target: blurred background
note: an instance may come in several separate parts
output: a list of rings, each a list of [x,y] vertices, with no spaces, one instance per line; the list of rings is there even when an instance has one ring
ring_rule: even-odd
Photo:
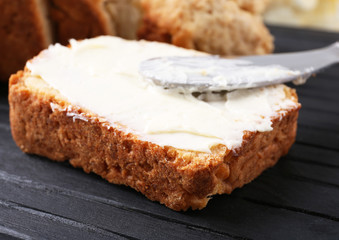
[[[11,74],[24,67],[26,61],[36,55],[51,44],[56,43],[67,44],[70,38],[79,39],[89,38],[101,35],[114,35],[129,39],[135,39],[139,38],[149,40],[163,41],[177,45],[173,39],[181,39],[175,35],[177,31],[170,23],[164,30],[161,24],[162,20],[150,22],[152,15],[146,4],[154,2],[162,6],[174,4],[175,9],[185,6],[184,1],[140,0],[0,0],[0,82],[7,82]],[[277,30],[274,26],[292,27],[293,37],[300,33],[301,29],[321,30],[319,34],[331,32],[338,35],[334,37],[339,40],[339,0],[227,0],[235,3],[241,11],[240,18],[242,14],[261,15],[273,35],[277,35]],[[251,33],[259,35],[255,37],[248,37],[261,41],[248,41],[243,38],[249,48],[236,48],[224,50],[224,44],[214,45],[219,41],[203,41],[199,45],[196,38],[189,43],[201,51],[208,51],[214,49],[223,49],[215,50],[209,53],[225,55],[247,55],[270,52],[273,47],[268,35],[258,34],[256,30]],[[310,48],[302,43],[291,44],[284,48],[277,41],[283,40],[275,36],[275,52],[293,50],[293,46],[297,45],[299,50]],[[256,28],[266,31],[261,21],[255,23]],[[233,16],[226,7],[224,25],[228,21],[227,15]],[[251,22],[243,24],[245,28],[252,29]],[[212,5],[213,1],[200,1]],[[225,0],[215,0],[216,3],[227,1]],[[180,41],[176,41],[179,45],[184,47]],[[237,35],[236,30],[229,31]],[[22,3],[27,4],[22,9]],[[300,29],[297,33],[294,28]],[[198,0],[192,1],[200,4]],[[203,48],[198,47],[207,45]]]
[[[269,6],[264,15],[264,19],[267,24],[274,25],[287,26],[309,28],[331,31],[335,31],[339,32],[339,0],[271,0]]]

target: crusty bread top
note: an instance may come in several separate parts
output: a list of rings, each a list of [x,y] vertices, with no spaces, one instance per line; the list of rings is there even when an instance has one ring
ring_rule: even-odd
[[[114,37],[102,37],[78,42],[72,40],[70,48],[59,46],[51,47],[26,65],[34,77],[41,78],[51,86],[56,89],[72,103],[90,111],[104,118],[114,126],[117,124],[125,126],[125,131],[133,133],[141,139],[153,142],[162,146],[168,145],[181,149],[209,152],[212,146],[221,144],[226,145],[229,149],[233,149],[241,145],[244,131],[271,131],[271,119],[282,112],[298,107],[297,100],[291,95],[285,93],[291,91],[282,85],[252,90],[240,90],[222,95],[216,100],[207,96],[205,101],[197,99],[191,95],[161,90],[149,84],[141,78],[138,72],[138,67],[141,60],[157,56],[176,55],[189,55],[200,54],[195,51],[186,50],[162,43],[129,41]]]
[[[224,55],[265,54],[273,51],[273,39],[264,25],[261,19],[258,15],[243,9],[246,8],[250,9],[259,5],[253,4],[248,4],[248,1],[243,0],[233,1],[202,0],[198,1],[194,0],[141,0],[142,7],[145,11],[143,24],[139,32],[139,37],[149,40],[158,40],[168,42],[178,46],[194,49],[215,54]],[[252,11],[260,11],[254,9]]]
[[[236,1],[240,8],[241,8],[247,11],[251,12],[255,14],[260,14],[264,12],[268,6],[271,0],[233,0]]]

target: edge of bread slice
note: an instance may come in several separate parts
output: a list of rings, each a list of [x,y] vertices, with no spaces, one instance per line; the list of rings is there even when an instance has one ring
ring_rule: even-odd
[[[219,145],[213,148],[210,153],[182,150],[167,146],[163,147],[153,143],[141,140],[131,133],[126,132],[117,126],[111,126],[109,122],[95,114],[70,103],[56,90],[52,88],[43,80],[32,76],[29,70],[25,69],[12,76],[9,87],[10,119],[12,134],[16,143],[24,152],[41,155],[56,161],[69,161],[72,166],[81,168],[87,173],[94,172],[110,182],[129,186],[142,193],[150,199],[161,203],[174,210],[200,209],[204,208],[212,195],[225,193],[229,194],[236,188],[240,187],[256,178],[261,172],[275,164],[281,156],[286,154],[295,140],[298,114],[300,105],[296,104],[295,108],[280,112],[272,120],[272,131],[264,132],[245,132],[242,144],[238,149],[230,150],[223,145]],[[286,87],[285,91],[288,98],[297,103],[297,97],[294,90]]]
[[[93,37],[101,35],[116,35],[116,31],[114,27],[114,23],[110,21],[109,17],[104,10],[104,0],[49,0],[49,7],[50,17],[53,23],[53,30],[55,34],[55,41],[65,45],[68,44],[69,39],[75,38],[76,39],[81,39]]]
[[[27,60],[37,54],[43,49],[48,47],[48,45],[52,43],[52,37],[49,22],[47,16],[47,7],[44,0],[1,0],[0,3],[1,14],[0,19],[0,51],[1,55],[0,62],[0,81],[8,81],[10,74],[14,73],[19,69],[23,68]]]

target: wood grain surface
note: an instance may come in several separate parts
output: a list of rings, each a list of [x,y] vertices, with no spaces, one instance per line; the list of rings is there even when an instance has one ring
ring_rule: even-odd
[[[235,190],[232,194],[214,197],[205,209],[198,211],[175,212],[155,202],[152,202],[137,192],[129,188],[110,184],[94,174],[86,174],[81,170],[72,168],[68,163],[56,163],[42,157],[22,153],[12,140],[8,117],[7,85],[0,85],[0,239],[191,239],[339,239],[339,66],[335,66],[309,80],[306,85],[296,87],[302,106],[299,119],[297,140],[288,155],[282,158],[276,166],[266,171],[254,181],[241,189]],[[272,32],[276,39],[276,52],[303,50],[321,47],[339,40],[339,34],[287,28],[271,27]]]

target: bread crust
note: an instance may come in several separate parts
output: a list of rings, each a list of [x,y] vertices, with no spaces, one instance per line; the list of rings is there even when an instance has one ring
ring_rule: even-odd
[[[143,21],[138,33],[138,38],[154,41],[161,41],[173,44],[181,47],[198,50],[214,54],[231,56],[238,55],[266,54],[272,52],[273,48],[273,39],[258,14],[266,4],[258,5],[259,1],[250,2],[246,0],[223,1],[209,0],[200,0],[202,1],[188,0],[184,1],[178,0],[141,0],[141,5],[144,11]]]
[[[104,11],[104,0],[50,0],[49,3],[50,16],[53,23],[53,30],[55,34],[55,41],[60,43],[66,45],[71,38],[78,39],[82,39],[89,38],[101,35],[115,35],[116,33],[113,25],[110,21],[108,14]]]
[[[265,11],[268,6],[270,2],[270,0],[232,0],[235,1],[239,6],[239,7],[254,14],[261,14]]]
[[[0,51],[1,55],[0,62],[0,81],[8,81],[11,74],[23,68],[27,60],[37,54],[51,43],[51,37],[48,29],[42,2],[39,0],[1,0],[0,3],[1,14],[0,19]]]
[[[19,72],[11,77],[9,89],[10,119],[12,135],[16,143],[24,152],[41,155],[56,161],[69,161],[72,166],[81,168],[87,173],[94,172],[110,182],[129,186],[142,193],[151,200],[159,202],[174,210],[203,209],[212,195],[225,193],[229,194],[235,189],[251,181],[267,168],[273,166],[281,156],[287,153],[295,139],[298,113],[300,106],[278,114],[273,120],[273,130],[268,132],[246,132],[244,136],[242,146],[235,151],[231,151],[222,145],[217,146],[209,153],[182,150],[171,147],[162,147],[150,142],[143,141],[131,133],[126,133],[123,126],[117,126],[113,127],[103,119],[90,112],[70,104],[55,90],[50,88],[46,83],[40,85],[38,89],[33,89],[27,84],[27,80],[30,75],[29,71]],[[287,88],[288,92],[293,100],[297,102],[295,91]]]

